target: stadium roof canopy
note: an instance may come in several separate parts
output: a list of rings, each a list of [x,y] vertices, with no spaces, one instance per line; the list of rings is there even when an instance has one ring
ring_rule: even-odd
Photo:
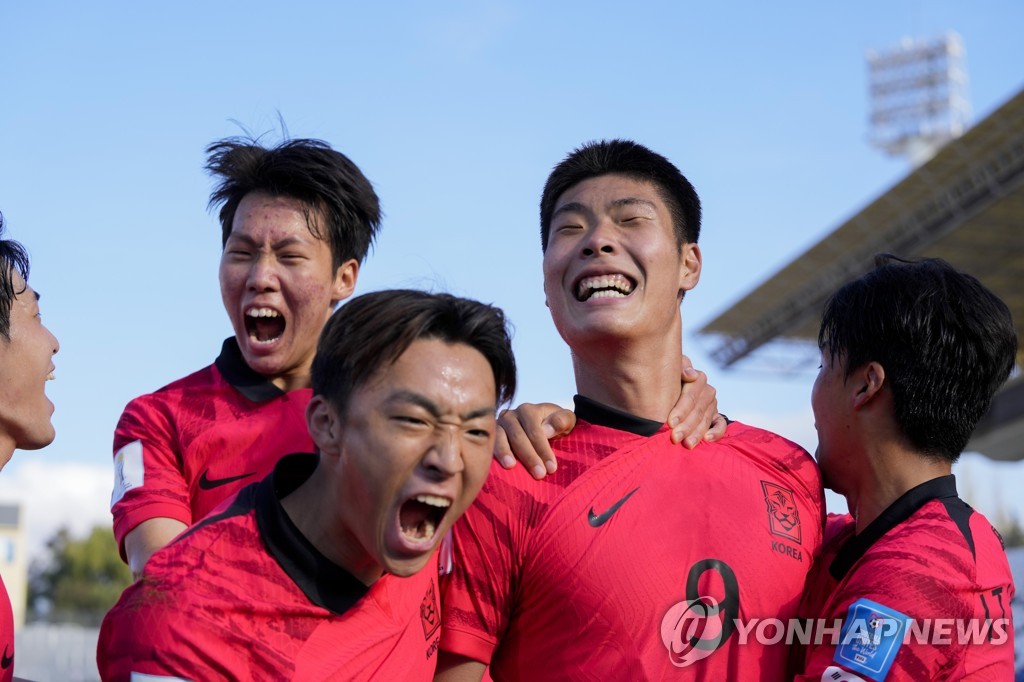
[[[906,257],[941,257],[977,277],[1010,305],[1020,339],[1024,339],[1024,90],[959,138],[952,141],[909,175],[697,332],[711,344],[711,357],[724,367],[751,362],[780,371],[793,369],[782,360],[794,358],[792,348],[803,349],[795,356],[806,365],[809,347],[814,350],[822,307],[830,292],[872,268],[875,254],[886,252]],[[972,450],[986,437],[984,453],[999,460],[1024,458],[1024,381],[1019,378],[1001,392],[970,446]],[[1018,368],[1024,358],[1024,351],[1018,354]]]

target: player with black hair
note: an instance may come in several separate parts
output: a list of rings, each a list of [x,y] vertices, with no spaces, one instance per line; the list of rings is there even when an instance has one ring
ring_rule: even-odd
[[[128,403],[114,435],[116,481],[111,501],[115,535],[134,574],[138,575],[150,554],[240,489],[267,474],[282,454],[311,448],[303,417],[310,396],[309,375],[319,332],[337,304],[353,293],[360,266],[379,227],[382,212],[372,185],[349,158],[319,140],[293,139],[269,148],[252,139],[230,138],[208,145],[206,169],[219,181],[209,200],[212,207],[219,205],[223,247],[219,275],[222,299],[235,332],[212,365]]]
[[[820,329],[821,366],[811,396],[819,442],[817,457],[825,485],[846,498],[851,515],[830,517],[821,559],[809,578],[803,610],[809,619],[844,620],[844,635],[812,639],[799,679],[874,680],[1010,680],[1013,675],[1013,633],[1010,604],[1015,592],[1002,540],[986,518],[961,501],[951,469],[1014,364],[1018,341],[1008,307],[974,277],[958,271],[941,259],[907,261],[880,255],[875,269],[839,289],[827,303]],[[859,627],[867,642],[850,634]],[[946,621],[946,637],[937,631]]]
[[[153,556],[139,581],[127,589],[102,625],[97,658],[103,680],[118,682],[168,675],[187,680],[430,680],[434,672],[440,627],[437,547],[479,491],[492,460],[497,408],[512,399],[517,373],[505,317],[498,308],[449,295],[400,290],[357,296],[334,314],[323,331],[312,367],[313,394],[305,418],[317,453],[286,455],[262,482],[245,487],[231,504],[201,521]]]
[[[16,240],[0,239],[0,470],[10,461],[15,449],[32,450],[43,448],[53,441],[55,434],[51,419],[55,407],[45,396],[45,383],[54,378],[53,356],[59,351],[59,342],[42,323],[39,305],[39,295],[28,283],[30,262],[26,251]],[[15,648],[13,612],[6,589],[0,579],[0,682],[13,680]],[[0,237],[4,234],[4,219],[0,213]]]
[[[736,618],[793,616],[822,531],[823,498],[815,462],[798,446],[772,433],[734,422],[724,436],[689,453],[674,443],[667,418],[680,395],[683,295],[698,284],[701,269],[700,202],[689,180],[666,158],[632,141],[614,140],[585,144],[554,168],[544,188],[541,204],[544,291],[553,322],[570,349],[577,386],[575,430],[550,444],[559,458],[558,470],[536,483],[521,467],[507,471],[495,465],[482,493],[454,530],[454,571],[444,599],[441,672],[443,679],[479,679],[488,663],[494,679],[562,680],[567,678],[668,679],[684,669],[701,679],[782,679],[787,665],[786,647],[739,641]]]

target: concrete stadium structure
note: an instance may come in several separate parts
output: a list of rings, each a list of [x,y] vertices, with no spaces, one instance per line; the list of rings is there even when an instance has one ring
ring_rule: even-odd
[[[871,269],[875,254],[887,252],[906,257],[941,257],[981,280],[1007,302],[1013,314],[1019,338],[1024,339],[1024,91],[1020,92],[960,137],[948,143],[929,160],[697,332],[711,345],[712,358],[723,367],[751,363],[783,371],[817,362],[816,339],[822,307],[829,294],[846,282]],[[1017,368],[976,430],[968,449],[998,460],[1024,460],[1024,376],[1021,372],[1024,350],[1017,357]]]

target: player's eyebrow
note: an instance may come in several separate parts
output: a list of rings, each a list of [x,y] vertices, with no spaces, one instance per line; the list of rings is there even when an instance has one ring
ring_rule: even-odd
[[[34,295],[37,302],[40,300],[41,296],[39,292],[34,290],[33,291]]]
[[[653,202],[649,200],[636,197],[626,197],[618,199],[612,201],[610,205],[615,208],[634,206],[641,206],[649,208],[653,211],[657,211],[657,205]]]
[[[552,220],[560,215],[564,213],[589,213],[586,207],[581,202],[569,202],[558,207],[552,214]]]
[[[402,402],[411,403],[423,408],[436,418],[439,418],[443,416],[439,406],[427,397],[413,391],[402,390],[391,395],[388,402]],[[466,421],[489,415],[493,415],[496,411],[496,405],[489,405],[459,415],[461,420]]]
[[[625,197],[613,200],[608,204],[609,208],[620,208],[632,206],[642,206],[653,211],[657,211],[657,205],[653,202],[649,200],[637,197]],[[579,202],[569,202],[558,207],[552,214],[552,220],[561,214],[566,213],[580,213],[589,215],[591,213],[586,206]]]
[[[271,249],[278,250],[289,246],[298,245],[302,245],[305,243],[299,236],[291,235],[271,244]],[[261,244],[246,234],[237,234],[233,233],[228,236],[228,241],[238,241],[253,247],[257,247]]]

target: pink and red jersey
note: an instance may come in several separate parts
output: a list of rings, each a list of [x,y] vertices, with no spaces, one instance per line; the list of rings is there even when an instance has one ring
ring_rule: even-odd
[[[161,516],[191,525],[247,485],[264,478],[283,454],[314,449],[305,424],[305,409],[311,397],[311,389],[300,389],[285,393],[246,365],[233,337],[226,340],[216,363],[129,403],[121,417],[114,435],[115,486],[111,501],[115,536],[123,552],[124,537],[143,521]]]
[[[553,442],[560,468],[542,481],[534,481],[520,466],[508,472],[495,464],[479,498],[454,528],[455,573],[444,587],[442,649],[490,664],[493,679],[557,680],[608,677],[631,679],[771,680],[784,678],[787,658],[785,647],[739,642],[736,619],[795,616],[804,581],[822,537],[823,497],[816,465],[802,448],[774,434],[734,422],[721,442],[702,444],[692,452],[671,443],[669,428],[576,397],[578,423],[572,434]]]
[[[12,682],[14,673],[14,659],[15,645],[13,612],[10,598],[2,579],[0,579],[0,646],[2,650],[0,654],[0,682]]]
[[[810,576],[801,611],[810,618],[823,619],[827,626],[841,619],[842,631],[825,633],[805,651],[803,671],[797,680],[1009,680],[1013,678],[1013,632],[1010,602],[1014,594],[1012,578],[1001,539],[985,517],[958,498],[954,476],[946,476],[923,483],[904,494],[858,535],[852,517],[830,517],[821,559]]]
[[[199,523],[153,556],[139,581],[128,588],[102,623],[97,658],[102,679],[117,682],[149,678],[144,675],[160,675],[189,680],[431,680],[435,668],[440,627],[436,562],[408,579],[385,575],[369,587],[321,555],[294,526],[279,501],[306,480],[317,464],[315,454],[283,457],[271,476],[242,490],[233,502]]]

